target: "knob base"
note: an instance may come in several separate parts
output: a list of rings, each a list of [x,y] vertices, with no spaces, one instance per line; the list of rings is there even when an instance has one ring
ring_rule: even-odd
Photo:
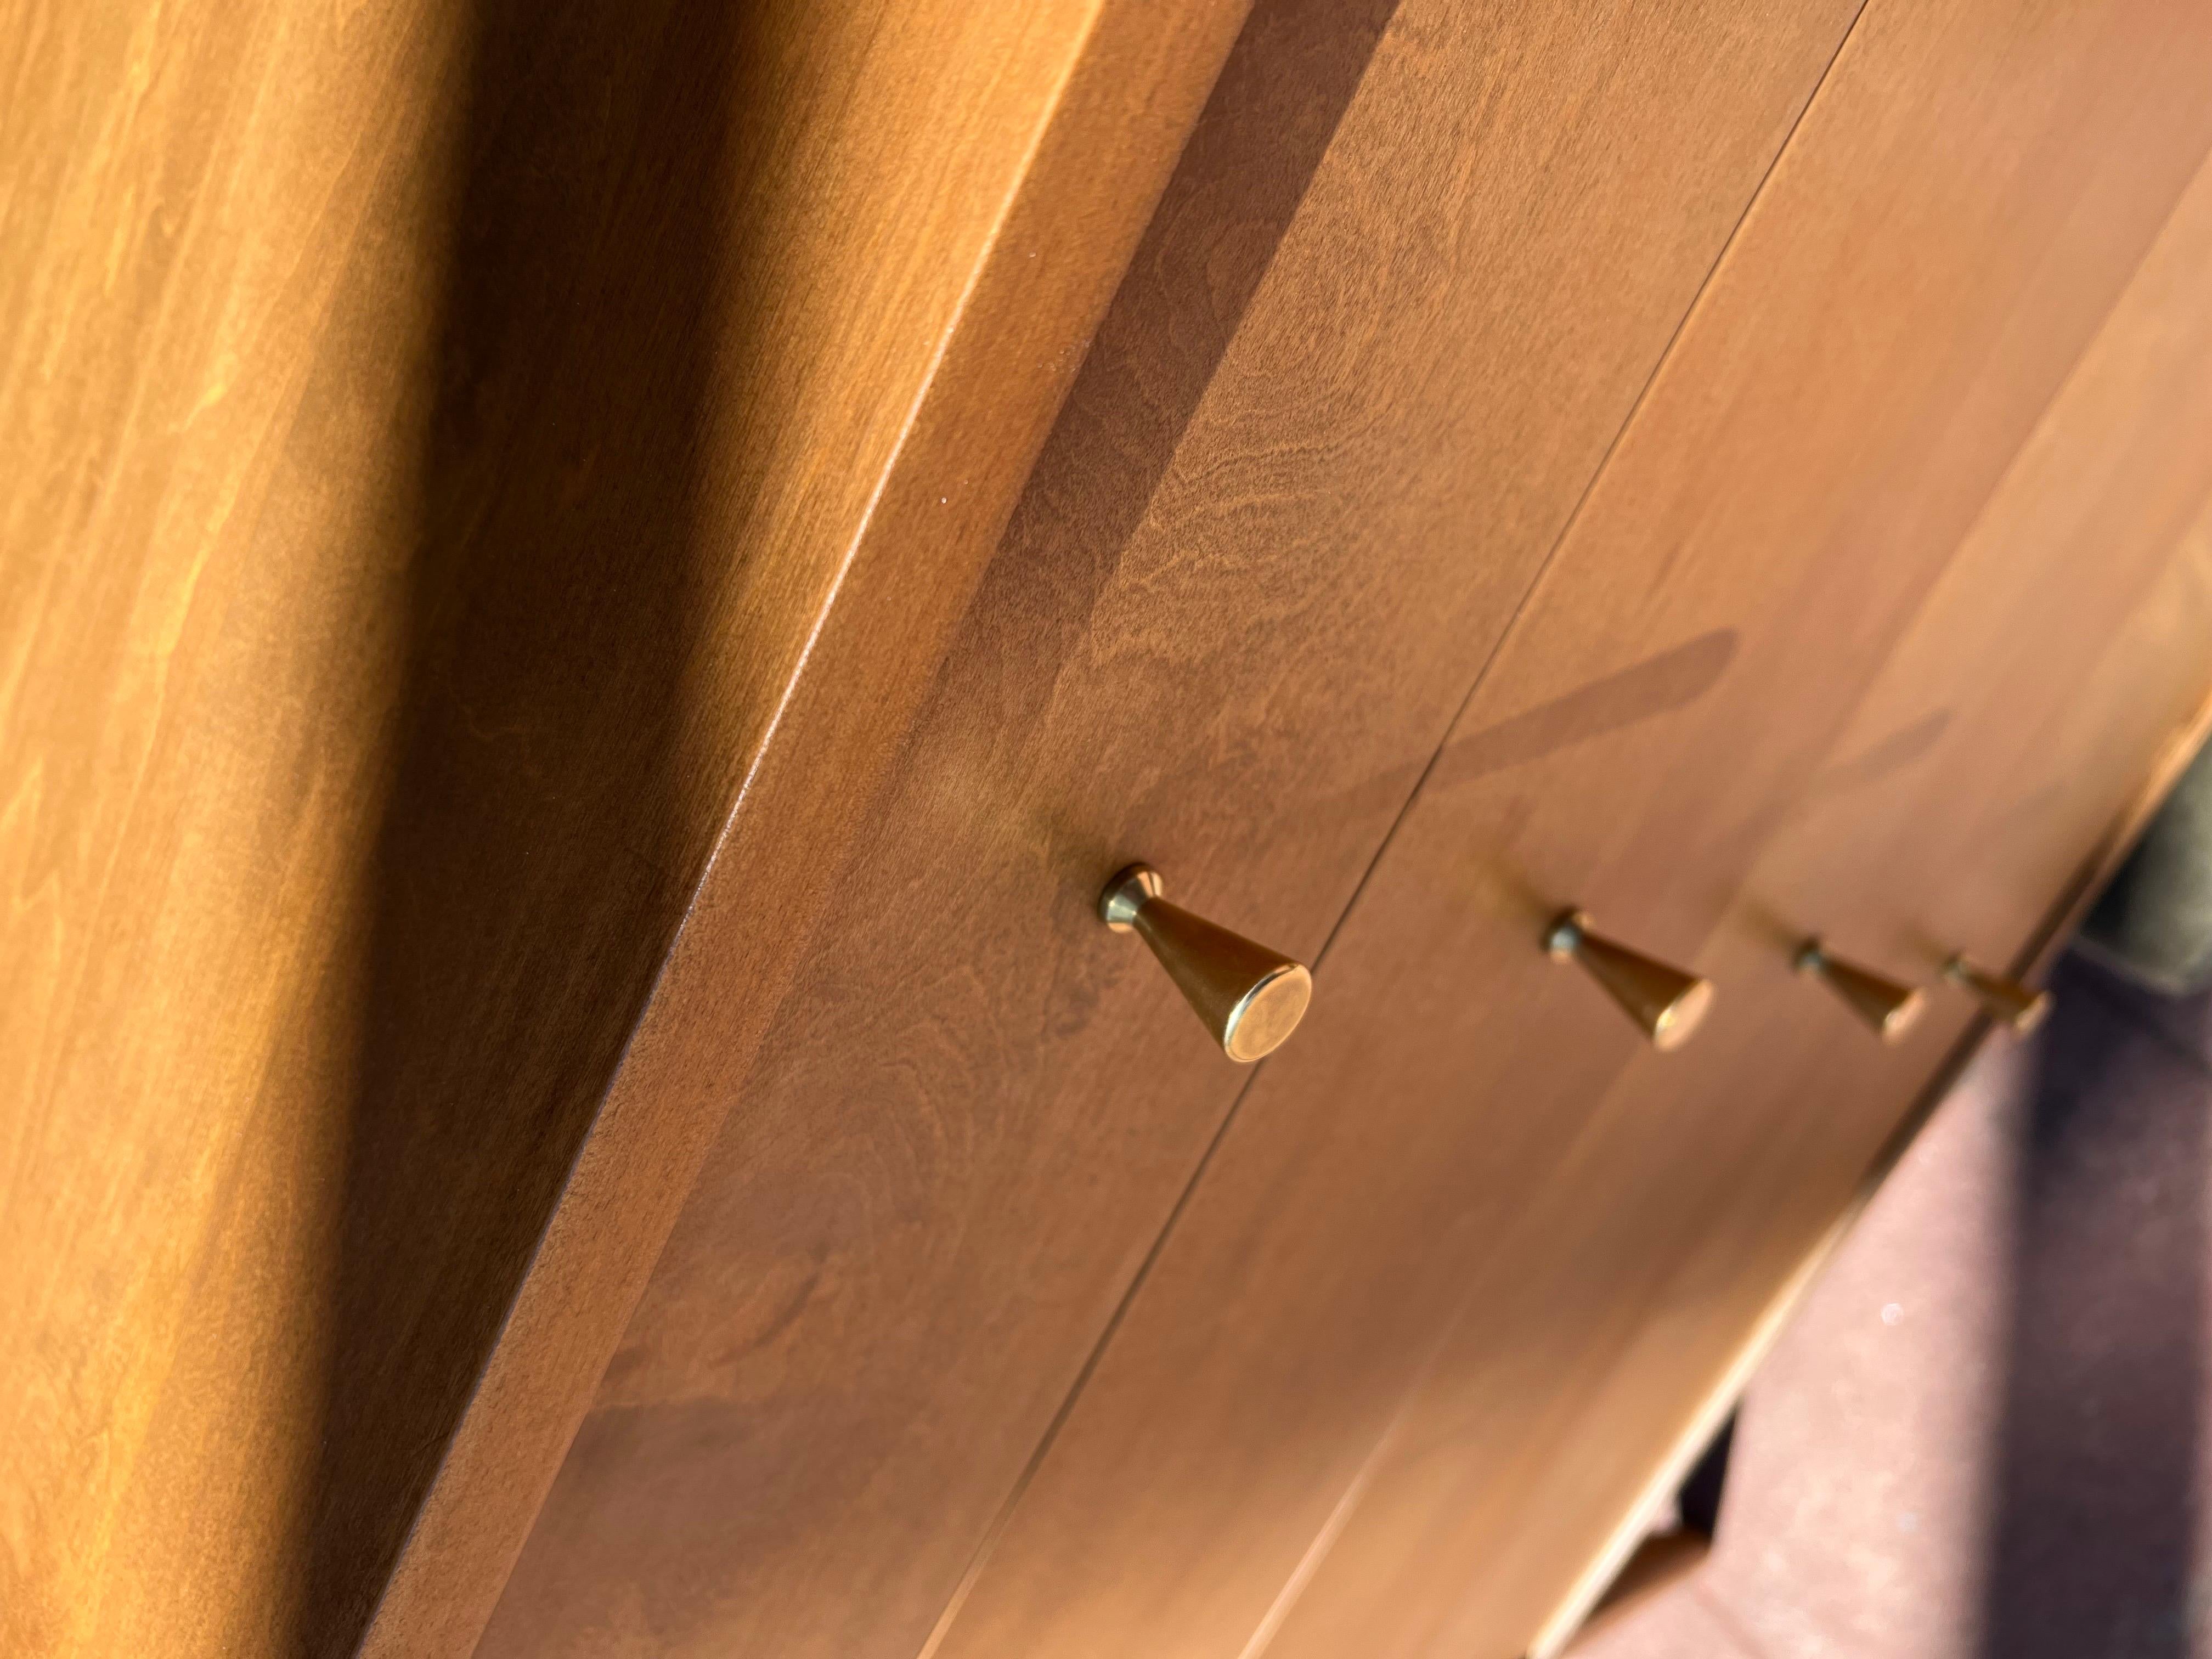
[[[1164,885],[1157,870],[1139,861],[1124,867],[1109,878],[1101,894],[1098,904],[1099,914],[1109,929],[1127,933],[1133,929],[1138,911],[1149,901],[1162,896]]]

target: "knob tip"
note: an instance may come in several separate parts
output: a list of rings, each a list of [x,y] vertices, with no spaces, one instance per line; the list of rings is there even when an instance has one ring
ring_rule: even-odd
[[[1230,1012],[1222,1037],[1223,1048],[1231,1059],[1242,1062],[1255,1062],[1273,1051],[1292,1034],[1304,1015],[1312,994],[1312,977],[1304,965],[1290,963],[1256,983]]]
[[[1708,1012],[1715,994],[1711,981],[1698,977],[1659,1012],[1652,1021],[1650,1038],[1655,1049],[1669,1053],[1680,1048],[1694,1034]]]
[[[1919,989],[1914,988],[1889,1011],[1883,1019],[1880,1030],[1881,1040],[1886,1042],[1895,1042],[1902,1040],[1913,1028],[1925,1009],[1925,996]]]

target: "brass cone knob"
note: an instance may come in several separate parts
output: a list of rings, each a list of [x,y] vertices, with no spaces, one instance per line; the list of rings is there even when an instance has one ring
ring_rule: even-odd
[[[1308,1006],[1313,984],[1307,967],[1164,900],[1161,878],[1151,866],[1135,863],[1115,873],[1099,898],[1100,915],[1110,928],[1141,937],[1230,1059],[1242,1062],[1256,1061],[1279,1047],[1296,1029]]]
[[[1802,946],[1794,963],[1800,973],[1819,977],[1887,1043],[1900,1041],[1918,1018],[1925,1002],[1918,989],[1832,955],[1816,937]]]
[[[1954,956],[1943,969],[1946,979],[1970,992],[1990,1016],[2020,1035],[2027,1035],[2039,1026],[2049,1013],[2052,1000],[2050,994],[1983,969],[1962,954]]]
[[[1687,1041],[1705,1015],[1714,994],[1710,982],[1590,931],[1589,917],[1579,910],[1569,910],[1556,920],[1546,937],[1546,948],[1555,960],[1579,962],[1661,1052],[1672,1051]]]

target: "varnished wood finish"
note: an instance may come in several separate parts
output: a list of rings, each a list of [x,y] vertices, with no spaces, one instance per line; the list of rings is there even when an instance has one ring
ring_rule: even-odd
[[[1704,1385],[1757,1315],[1826,1192],[1825,1220],[1967,1016],[1954,1007],[1893,1051],[1869,1043],[1790,974],[1790,951],[1817,924],[1753,880],[1828,780],[1831,812],[1894,761],[1840,747],[1893,653],[1912,637],[1985,504],[2125,287],[2212,138],[2212,34],[2179,9],[1875,3],[1844,51],[1554,562],[1327,954],[1297,1057],[1260,1073],[1021,1497],[939,1655],[1519,1653],[1645,1474],[1605,1461],[1668,1445],[1693,1401],[1650,1376],[1686,1353]],[[1986,910],[1942,915],[2000,955],[2027,935],[2208,665],[2185,650],[2164,656],[2165,707],[2086,700],[2096,688],[2011,680],[1991,708],[2079,707],[2113,746],[2106,771],[2039,755],[1989,795],[1945,793],[1972,772],[1954,763],[1923,800],[1980,835],[2048,788],[2019,854],[2043,873]],[[1619,933],[1701,969],[1729,991],[1696,1043],[1658,1057],[1532,947],[1551,908],[1581,900]],[[1928,846],[1808,907],[1929,904],[1962,866]],[[1432,1522],[1467,1546],[1420,1577],[1399,1551]],[[2095,592],[2117,578],[2076,546],[2058,568]],[[1692,700],[1656,695],[1708,655],[1720,659]],[[1659,1169],[1682,1179],[1680,1206],[1638,1208]],[[1430,1480],[1474,1465],[1480,1473],[1437,1496]],[[1866,921],[1869,957],[1897,923]]]
[[[1565,524],[1844,33],[1853,7],[1747,4],[1692,18],[1621,5],[1346,7],[1300,0],[1255,12],[1079,380],[803,980],[677,1231],[486,1637],[486,1656],[748,1651],[908,1658],[931,1637],[1239,1085],[1153,967],[1098,927],[1097,884],[1134,855],[1157,862],[1217,921],[1297,954],[1323,941],[1546,551]]]
[[[1931,980],[1955,948],[2020,966],[2112,852],[2114,811],[2212,680],[2211,29],[2171,0],[1736,0],[1688,9],[1603,1],[1267,0],[1231,54],[1247,0],[739,6],[379,0],[335,9],[0,0],[18,54],[0,105],[0,427],[10,434],[0,570],[0,1648],[33,1656],[611,1656],[1514,1655],[1557,1645],[1615,1561],[1640,1504],[1979,1025],[1962,997],[1885,1051],[1789,969],[1814,931],[1883,973]],[[1249,1086],[1094,906],[1105,872],[1142,854],[1221,921],[1321,963],[1314,1019]],[[1726,988],[1695,1044],[1658,1057],[1538,943],[1565,902]]]
[[[2000,959],[2041,950],[2045,913],[2083,890],[2083,867],[2109,866],[2111,818],[2212,686],[2212,453],[2195,436],[2212,427],[2212,168],[2198,173],[2142,269],[1926,595],[1716,939],[1714,969],[1742,994],[1694,1076],[1625,1079],[1469,1287],[1456,1329],[1402,1411],[1358,1506],[1271,1654],[1327,1655],[1353,1629],[1375,1653],[1513,1652],[1599,1544],[1776,1297],[1844,1212],[1920,1086],[1976,1013],[1966,1000],[1931,994],[1928,1030],[1890,1058],[1802,1006],[1778,957],[1791,929],[1843,917],[1896,970],[1931,981],[1960,939]],[[1538,1395],[1522,1379],[1540,1358],[1554,1385]]]
[[[9,433],[0,628],[0,1646],[16,1655],[465,1654],[824,897],[826,880],[945,641],[1240,19],[1242,4],[757,5],[75,6],[13,0],[1,25],[19,49],[1,106],[0,423]]]
[[[1354,1629],[1374,1653],[1516,1653],[1733,1359],[1735,1351],[1844,1212],[1905,1106],[1975,1013],[1964,1000],[1932,999],[1928,1029],[1890,1057],[1804,1005],[1779,961],[1792,928],[1843,916],[1896,970],[1932,980],[1955,932],[1996,956],[2039,949],[2045,912],[2081,888],[2076,871],[2107,853],[2110,819],[2212,679],[2212,457],[2191,435],[2212,422],[2212,305],[2200,278],[2212,252],[2212,173],[2200,173],[2139,274],[1897,641],[1711,947],[1713,969],[1741,994],[1692,1074],[1624,1078],[1471,1282],[1455,1327],[1377,1452],[1354,1516],[1317,1568],[1271,1654],[1328,1655]]]

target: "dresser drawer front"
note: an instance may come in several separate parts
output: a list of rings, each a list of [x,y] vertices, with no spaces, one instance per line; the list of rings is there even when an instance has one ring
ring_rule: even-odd
[[[1295,0],[1261,7],[1237,50],[1071,396],[894,784],[878,803],[875,842],[845,872],[812,969],[732,1116],[515,1574],[485,1654],[586,1652],[648,1607],[655,1644],[907,1659],[943,1617],[1249,1075],[1224,1060],[1138,945],[1105,932],[1092,907],[1108,872],[1141,858],[1164,872],[1170,897],[1294,956],[1319,951],[1631,409],[1849,23],[1850,3],[1739,3],[1684,19],[1609,3],[1539,8]],[[1303,1030],[1269,1066],[1297,1062]]]
[[[1947,696],[2004,669],[2006,701],[2032,723],[2055,720],[2112,660],[2105,642],[2018,674],[2008,658],[1929,678],[1972,608],[2014,592],[1973,538],[1977,523],[2095,340],[2210,143],[2212,37],[2179,14],[1877,3],[1860,25],[1317,970],[1321,994],[1296,1052],[1256,1079],[1022,1495],[939,1653],[957,1656],[1522,1651],[1811,1242],[1833,1215],[1965,1020],[1960,1004],[1885,1050],[1790,969],[1802,933],[1821,927],[1901,973],[1900,916],[1970,930],[2002,962],[2062,895],[2009,887],[1982,908],[1944,909],[1936,863],[1890,872],[1844,861],[1853,882],[1813,878],[1815,828],[1848,805],[1880,799],[1883,765],[1854,722],[1932,715],[1884,678]],[[1936,790],[1909,809],[1948,823],[1926,845],[1952,856],[2055,785],[2066,808],[2035,821],[2018,850],[2044,873],[2075,868],[2148,759],[2154,733],[2201,687],[2202,659],[2168,657],[2154,715],[2118,721],[2110,763],[2068,774],[2047,753],[1892,781]],[[1706,1032],[1680,1055],[1639,1048],[1637,1035],[1583,979],[1536,951],[1548,915],[1584,903],[1616,936],[1705,973],[1721,988]],[[2144,540],[2132,570],[2053,550],[2051,580],[2075,583],[2071,614],[2125,631],[2172,545]],[[1872,836],[1881,820],[1834,817],[1836,842]],[[1612,1453],[1576,1461],[1567,1429]]]

